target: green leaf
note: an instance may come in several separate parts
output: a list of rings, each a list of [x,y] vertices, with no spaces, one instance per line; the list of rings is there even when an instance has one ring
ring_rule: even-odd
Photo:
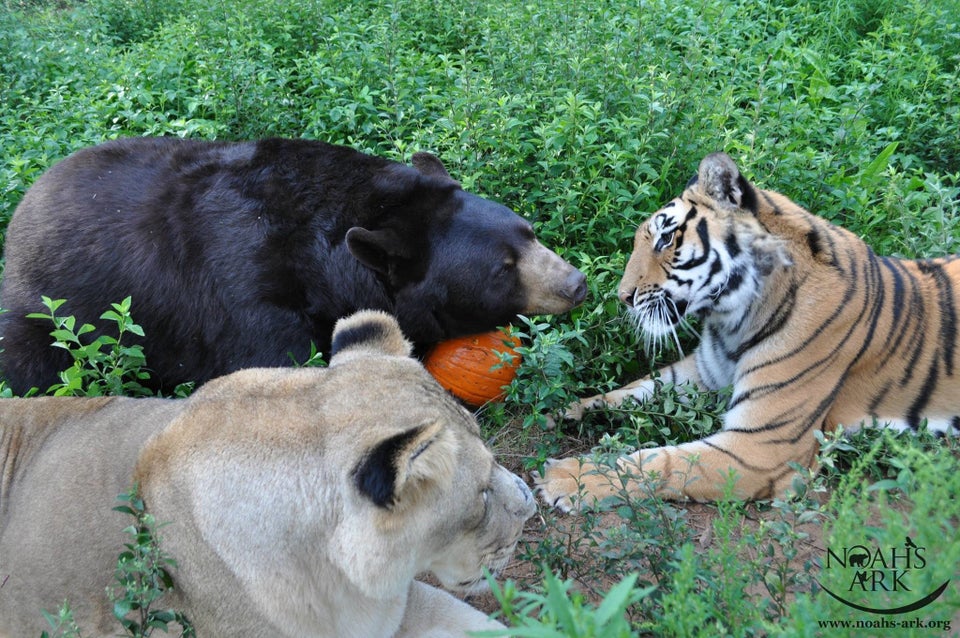
[[[627,576],[612,588],[608,592],[597,609],[595,617],[598,626],[603,627],[615,616],[622,616],[632,599],[632,595],[634,591],[634,586],[639,576],[635,571]]]
[[[889,164],[889,160],[900,143],[895,141],[890,143],[881,151],[879,155],[861,170],[861,181],[870,183],[874,182],[881,171],[885,170]]]
[[[548,608],[556,617],[560,625],[568,632],[573,632],[575,627],[574,617],[572,611],[573,601],[568,597],[569,582],[562,582],[548,569],[545,573],[545,585],[547,598]]]
[[[129,613],[135,609],[135,607],[129,600],[123,599],[114,601],[113,612],[114,616],[119,620],[125,618]]]

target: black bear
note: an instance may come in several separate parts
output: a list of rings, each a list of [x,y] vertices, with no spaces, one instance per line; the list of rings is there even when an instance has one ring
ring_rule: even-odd
[[[28,191],[9,223],[0,301],[1,373],[15,393],[37,386],[44,391],[70,363],[69,353],[50,347],[52,324],[25,316],[43,309],[41,295],[68,300],[57,314],[93,324],[110,303],[132,295],[134,317],[147,333],[143,345],[155,389],[170,388],[184,380],[200,383],[243,367],[286,365],[308,357],[311,342],[326,353],[335,320],[363,308],[389,311],[421,352],[432,343],[505,325],[519,314],[560,313],[577,306],[586,296],[585,276],[538,241],[529,223],[504,206],[464,191],[433,154],[416,153],[410,166],[320,141],[277,139],[242,142],[210,142],[172,138],[130,138],[82,149],[49,169]]]

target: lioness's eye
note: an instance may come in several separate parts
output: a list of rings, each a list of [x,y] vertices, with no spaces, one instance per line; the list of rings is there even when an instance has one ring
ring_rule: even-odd
[[[490,497],[492,490],[489,486],[481,491],[481,498],[483,505],[483,515],[485,519],[489,509],[489,505]]]

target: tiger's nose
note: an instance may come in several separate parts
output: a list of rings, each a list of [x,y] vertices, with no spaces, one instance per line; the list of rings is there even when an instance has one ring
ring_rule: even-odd
[[[633,307],[634,303],[635,296],[637,289],[636,287],[630,287],[628,288],[624,288],[619,290],[619,297],[622,302],[629,307]]]

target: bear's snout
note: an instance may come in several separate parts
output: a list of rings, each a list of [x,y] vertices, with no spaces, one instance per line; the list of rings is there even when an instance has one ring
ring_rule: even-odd
[[[520,278],[528,300],[522,314],[554,314],[567,312],[584,301],[587,291],[587,287],[585,275],[535,239],[523,255],[518,263]]]
[[[574,268],[565,281],[563,287],[559,292],[560,296],[570,300],[574,307],[578,306],[585,300],[587,293],[587,284],[585,274]]]

